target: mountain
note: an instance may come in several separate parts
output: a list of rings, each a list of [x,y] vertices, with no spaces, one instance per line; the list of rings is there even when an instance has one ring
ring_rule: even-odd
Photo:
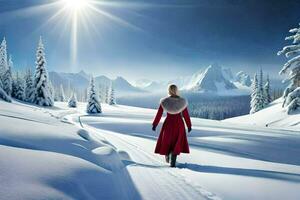
[[[216,64],[214,64],[207,67],[204,71],[200,71],[193,75],[193,76],[189,84],[186,88],[188,90],[196,92],[223,92],[229,90],[237,89],[237,87],[230,81],[224,77],[222,67]]]
[[[145,91],[139,88],[135,87],[132,85],[126,80],[122,77],[118,76],[120,77],[117,77],[114,81],[113,79],[113,83],[115,90],[119,93],[125,94],[132,93],[144,93]]]
[[[155,93],[158,92],[166,91],[167,89],[168,83],[164,82],[160,82],[152,81],[150,84],[143,88],[144,90]]]
[[[222,73],[225,79],[232,81],[234,80],[233,74],[230,68],[222,68]]]
[[[49,77],[51,81],[54,88],[59,88],[61,84],[62,85],[66,91],[66,89],[75,90],[78,95],[82,96],[86,93],[86,89],[88,88],[91,75],[89,75],[83,71],[81,71],[78,73],[71,73],[55,72],[51,71],[53,72],[49,72]],[[127,80],[122,77],[118,77],[115,79],[111,79],[103,75],[100,75],[95,77],[95,84],[100,87],[107,87],[113,84],[117,96],[136,94],[144,93],[145,91],[130,84]]]
[[[216,64],[213,64],[206,68],[207,69],[202,69],[198,71],[191,76],[179,77],[169,81],[161,82],[153,81],[146,79],[140,79],[136,81],[136,86],[144,90],[154,93],[158,93],[165,92],[169,84],[175,84],[182,90],[186,93],[200,92],[203,93],[214,93],[218,95],[244,95],[250,93],[250,87],[246,86],[241,83],[236,81],[230,68],[224,68]]]
[[[176,84],[180,89],[184,89],[191,81],[191,76],[183,76],[179,77],[170,81],[169,81],[165,84],[166,86],[170,84]]]
[[[96,85],[102,85],[107,87],[108,85],[109,87],[112,82],[112,80],[107,77],[103,75],[95,77],[95,81]]]
[[[64,88],[67,88],[71,86],[73,88],[84,89],[88,86],[89,82],[89,76],[85,76],[81,73],[63,73],[55,72],[51,71],[53,72],[49,72],[49,77],[51,81],[53,86],[56,88],[60,87],[60,85],[63,85]]]
[[[135,81],[135,85],[136,87],[143,88],[147,87],[154,82],[154,81],[147,79],[139,79]]]
[[[251,75],[249,75],[243,71],[241,71],[237,73],[235,78],[235,82],[236,81],[243,85],[244,86],[250,87],[252,83],[250,76]]]

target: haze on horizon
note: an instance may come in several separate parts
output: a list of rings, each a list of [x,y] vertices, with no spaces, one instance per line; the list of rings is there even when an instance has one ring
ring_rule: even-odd
[[[72,63],[70,34],[72,27],[69,21],[61,17],[46,23],[60,8],[56,6],[43,6],[59,0],[0,0],[0,38],[6,37],[8,44],[8,51],[12,54],[16,68],[21,69],[28,67],[34,67],[35,51],[39,36],[42,35],[45,43],[49,71],[76,72],[81,70],[98,75],[105,75],[109,77],[123,76],[132,82],[137,79],[144,78],[155,80],[170,80],[177,77],[189,75],[210,64],[216,62],[225,67],[230,67],[233,71],[243,70],[249,73],[253,73],[261,67],[268,73],[276,77],[284,61],[284,57],[279,57],[275,54],[287,43],[283,40],[288,34],[288,29],[298,26],[300,14],[298,10],[300,2],[295,0],[282,1],[236,0],[218,0],[214,1],[204,0],[173,0],[151,0],[112,1],[108,4],[98,5],[100,9],[120,20],[113,20],[108,17],[94,14],[89,16],[88,20],[80,20],[78,27],[77,55],[76,66]]]

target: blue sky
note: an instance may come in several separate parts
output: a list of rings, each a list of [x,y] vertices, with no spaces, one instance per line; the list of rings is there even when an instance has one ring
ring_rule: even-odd
[[[0,37],[7,37],[9,51],[13,56],[16,68],[23,69],[27,67],[34,67],[35,51],[39,36],[43,35],[46,51],[49,71],[78,71],[82,69],[90,73],[107,75],[113,77],[120,75],[132,81],[141,78],[165,80],[180,76],[189,75],[211,63],[217,62],[221,65],[231,68],[235,71],[242,70],[252,73],[261,67],[269,74],[276,76],[285,59],[275,54],[285,44],[284,37],[288,34],[288,30],[298,25],[300,18],[299,8],[300,2],[291,0],[284,1],[276,0],[269,1],[245,0],[164,0],[109,1],[115,4],[98,6],[102,10],[129,23],[130,26],[119,23],[106,17],[89,11],[90,23],[82,20],[78,27],[78,54],[76,67],[71,60],[71,21],[61,16],[47,24],[47,20],[59,10],[60,6],[43,6],[56,0],[0,0]]]

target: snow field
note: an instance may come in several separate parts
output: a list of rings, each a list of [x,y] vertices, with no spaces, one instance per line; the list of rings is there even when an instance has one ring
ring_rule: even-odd
[[[10,104],[0,101],[0,119],[1,123],[0,132],[0,174],[1,184],[0,191],[1,199],[139,199],[138,195],[126,169],[114,147],[102,138],[95,138],[87,131],[70,124],[61,122],[60,118],[57,114],[59,108],[45,109],[16,102]],[[74,112],[72,111],[64,111],[63,115]]]

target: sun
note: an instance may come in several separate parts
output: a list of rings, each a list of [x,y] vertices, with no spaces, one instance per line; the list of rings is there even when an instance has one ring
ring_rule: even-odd
[[[65,6],[65,8],[69,10],[70,11],[74,12],[78,12],[84,10],[89,6],[90,2],[90,0],[62,0],[62,1]]]
[[[99,34],[98,29],[101,26],[96,26],[95,22],[100,22],[102,17],[120,25],[137,31],[141,31],[141,29],[121,18],[105,10],[109,7],[122,8],[132,5],[130,4],[109,0],[51,0],[53,3],[46,4],[49,8],[54,7],[58,9],[47,21],[48,22],[44,24],[49,24],[50,22],[54,22],[58,24],[62,24],[59,22],[64,22],[64,32],[69,33],[70,43],[70,55],[71,67],[76,70],[78,63],[78,44],[79,38],[83,38],[83,35],[89,35],[89,37],[96,36],[92,34],[91,30],[95,31],[98,38]],[[134,4],[133,6],[135,7],[140,4]]]

